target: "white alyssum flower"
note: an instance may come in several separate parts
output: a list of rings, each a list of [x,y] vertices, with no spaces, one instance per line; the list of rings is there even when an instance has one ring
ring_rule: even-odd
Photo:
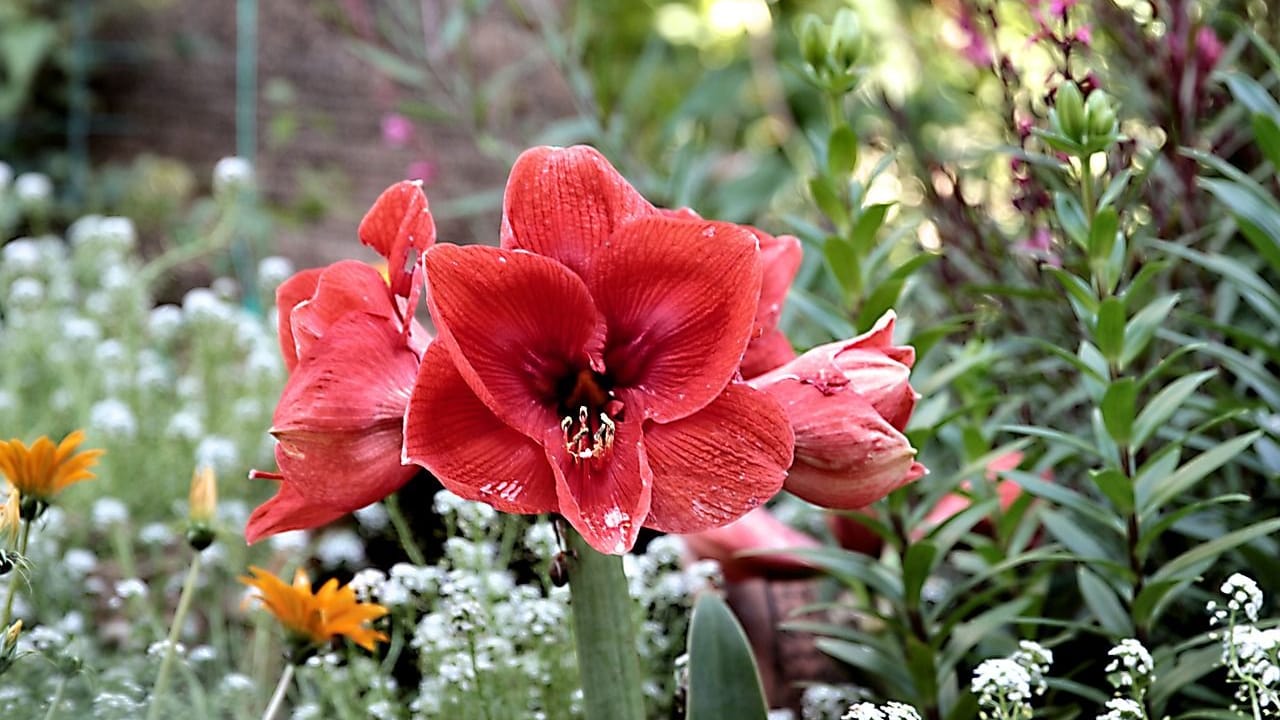
[[[194,288],[183,295],[182,308],[185,319],[196,324],[215,324],[227,322],[233,317],[234,313],[230,307],[209,288]]]
[[[129,252],[137,245],[137,232],[132,220],[126,217],[110,216],[100,218],[94,228],[100,240],[108,250],[122,254]]]
[[[254,170],[252,164],[247,159],[236,156],[228,156],[220,159],[214,166],[212,177],[214,191],[219,195],[225,195],[250,186],[254,183]]]
[[[1027,669],[1011,658],[986,659],[975,669],[971,684],[971,690],[977,696],[979,705],[983,710],[983,717],[1009,718],[1014,717],[1031,717],[1031,711],[1029,702],[1032,696],[1032,677]]]
[[[1106,704],[1107,712],[1101,715],[1097,716],[1097,720],[1146,720],[1145,712],[1141,704],[1134,700],[1120,697],[1109,699]]]
[[[1226,606],[1228,611],[1243,612],[1250,622],[1257,622],[1260,613],[1263,599],[1263,595],[1257,583],[1251,578],[1240,573],[1235,573],[1225,581],[1220,590],[1227,598]]]
[[[353,514],[360,525],[372,531],[377,532],[384,530],[389,526],[389,516],[385,507],[379,500],[353,512]]]
[[[259,262],[257,270],[257,279],[259,284],[263,289],[272,291],[295,273],[292,261],[280,256],[269,256],[264,258]]]
[[[212,467],[216,473],[223,475],[231,474],[235,470],[239,460],[239,452],[235,442],[229,438],[218,435],[207,435],[199,441],[194,453],[195,467]]]
[[[914,707],[901,702],[890,702],[880,707],[870,702],[861,702],[850,706],[847,712],[842,716],[841,720],[921,720],[919,713]]]
[[[27,310],[32,310],[39,306],[43,300],[45,295],[44,284],[36,278],[23,276],[16,279],[10,286],[8,299],[11,306],[18,309]]]
[[[7,191],[13,179],[13,171],[11,166],[7,163],[0,161],[0,195]]]
[[[131,439],[135,437],[138,429],[135,415],[129,405],[116,398],[108,398],[95,403],[90,409],[90,426],[109,437],[124,439]]]
[[[162,343],[170,342],[176,337],[182,326],[183,318],[183,312],[178,306],[171,304],[163,304],[155,307],[150,312],[147,319],[147,331],[152,338]]]
[[[1154,661],[1147,649],[1136,639],[1129,638],[1122,640],[1107,653],[1112,659],[1104,669],[1108,680],[1116,690],[1132,688],[1143,689],[1154,680]]]
[[[356,566],[364,563],[365,559],[364,543],[356,533],[349,530],[333,530],[325,533],[321,537],[316,547],[316,555],[324,566],[331,568],[347,565]]]
[[[27,172],[19,175],[13,182],[13,188],[15,196],[19,202],[25,206],[37,206],[45,204],[51,200],[53,192],[53,184],[49,177],[43,173],[33,172]]]
[[[129,518],[128,506],[119,499],[112,497],[101,497],[94,502],[91,512],[92,521],[96,528],[104,530],[116,525],[126,523]]]
[[[805,688],[801,698],[801,711],[800,715],[802,720],[829,720],[841,717],[844,712],[865,695],[862,689],[851,685],[835,685],[816,683]]]
[[[9,242],[0,249],[0,259],[4,270],[19,275],[37,274],[45,263],[36,241],[30,238],[20,238]]]

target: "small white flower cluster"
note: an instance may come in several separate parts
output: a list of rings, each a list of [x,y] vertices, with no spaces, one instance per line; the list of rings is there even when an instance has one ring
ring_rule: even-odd
[[[1235,573],[1228,578],[1219,589],[1227,598],[1225,607],[1212,600],[1206,605],[1213,624],[1228,624],[1233,613],[1243,613],[1249,622],[1257,622],[1261,610],[1263,595],[1257,583],[1251,578],[1240,573]]]
[[[806,687],[801,697],[800,716],[802,720],[840,720],[846,715],[848,710],[863,700],[868,695],[864,689],[853,685],[838,685],[822,683],[816,683]]]
[[[916,708],[904,703],[891,701],[881,706],[868,702],[862,702],[852,705],[840,720],[922,720]]]
[[[1237,684],[1236,698],[1243,704],[1253,704],[1265,710],[1271,708],[1270,714],[1280,714],[1280,626],[1264,629],[1254,626],[1260,616],[1264,595],[1255,580],[1237,572],[1225,581],[1220,590],[1226,597],[1225,608],[1212,601],[1207,607],[1212,625],[1226,624],[1226,632],[1222,633],[1222,662],[1227,667],[1230,680]]]
[[[1111,660],[1105,668],[1108,680],[1117,691],[1132,691],[1140,697],[1145,688],[1155,679],[1153,658],[1145,647],[1137,639],[1129,638],[1122,640],[1107,653]]]
[[[1107,712],[1097,716],[1097,720],[1146,720],[1145,710],[1141,704],[1133,699],[1117,697],[1107,701],[1106,706]]]
[[[971,684],[971,691],[977,696],[981,717],[996,720],[1013,720],[1019,718],[1030,718],[1033,713],[1030,702],[1034,696],[1043,694],[1047,687],[1045,678],[1053,662],[1052,651],[1033,641],[1021,641],[1017,650],[1007,657],[982,661],[975,669]]]

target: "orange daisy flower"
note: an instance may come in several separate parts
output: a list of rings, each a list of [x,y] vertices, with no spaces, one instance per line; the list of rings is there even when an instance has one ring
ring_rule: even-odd
[[[0,472],[21,495],[45,503],[68,486],[84,480],[92,479],[96,476],[89,470],[105,451],[98,449],[75,452],[84,439],[84,432],[77,429],[56,445],[46,436],[41,436],[29,447],[17,438],[0,442]]]
[[[312,646],[321,645],[336,637],[344,636],[365,649],[372,651],[377,643],[388,639],[384,633],[371,628],[366,624],[388,614],[388,610],[379,604],[358,602],[353,589],[346,585],[340,586],[336,579],[330,579],[317,591],[313,591],[310,579],[304,570],[297,569],[292,585],[287,584],[277,576],[258,567],[250,566],[251,577],[242,575],[241,582],[257,589],[264,605],[280,622],[294,639]]]

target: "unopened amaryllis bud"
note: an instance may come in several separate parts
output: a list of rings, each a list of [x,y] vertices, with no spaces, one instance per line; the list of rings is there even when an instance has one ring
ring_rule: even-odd
[[[841,509],[862,508],[927,472],[914,458],[916,452],[903,433],[917,399],[907,377],[915,356],[913,348],[891,344],[895,317],[890,310],[868,333],[852,339],[820,346],[785,365],[749,381],[752,386],[770,393],[785,409],[795,435],[795,456],[784,488],[814,504]]]
[[[217,502],[217,485],[215,472],[212,467],[205,466],[197,469],[193,474],[189,496],[188,528],[186,538],[190,546],[197,551],[202,551],[211,545],[216,534],[213,524]]]

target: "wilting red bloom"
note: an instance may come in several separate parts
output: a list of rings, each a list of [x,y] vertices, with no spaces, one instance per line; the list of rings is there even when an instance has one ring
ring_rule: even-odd
[[[789,363],[748,382],[751,386],[764,390],[782,403],[795,433],[795,457],[784,488],[804,499],[829,508],[852,509],[866,506],[927,472],[914,458],[916,452],[902,433],[914,408],[916,396],[907,379],[915,357],[913,348],[891,344],[895,318],[891,310],[866,335],[817,347]]]
[[[623,553],[632,547],[641,526],[677,533],[698,532],[734,520],[778,492],[791,459],[792,434],[785,414],[774,399],[734,380],[754,328],[762,280],[758,235],[738,225],[664,216],[647,202],[593,148],[536,148],[523,154],[512,170],[504,202],[502,248],[438,245],[426,253],[429,306],[439,337],[425,353],[405,421],[405,457],[428,468],[452,492],[512,513],[559,512],[601,553]]]
[[[280,481],[278,493],[252,513],[245,533],[249,543],[281,531],[320,526],[390,494],[412,478],[418,468],[401,463],[403,418],[420,360],[430,338],[413,317],[422,282],[422,263],[418,255],[434,242],[435,230],[424,193],[418,184],[403,181],[385,191],[362,221],[358,232],[361,242],[377,250],[389,263],[386,280],[375,268],[357,261],[341,261],[326,268],[301,271],[277,290],[281,351],[291,373],[273,418],[278,473],[254,471],[253,476]]]
[[[727,581],[736,581],[756,577],[775,579],[803,578],[817,574],[817,567],[787,551],[822,547],[817,540],[777,519],[768,509],[762,507],[754,510],[727,525],[697,533],[685,535],[684,539],[690,550],[696,557],[717,560]],[[779,551],[766,554],[754,554],[762,551]]]

